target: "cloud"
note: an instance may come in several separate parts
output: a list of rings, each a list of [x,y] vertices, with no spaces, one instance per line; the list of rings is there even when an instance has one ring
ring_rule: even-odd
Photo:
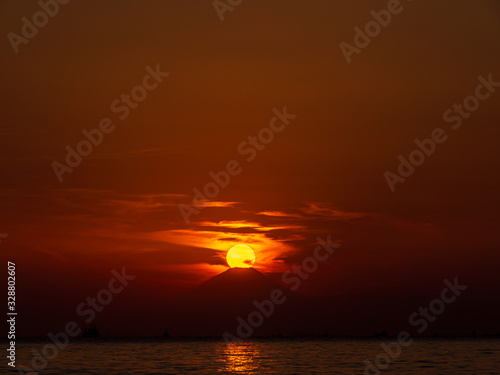
[[[221,228],[238,229],[252,229],[256,231],[264,231],[301,229],[305,227],[298,225],[290,226],[292,225],[285,225],[277,226],[269,225],[265,226],[257,222],[252,222],[244,220],[240,220],[238,221],[229,221],[209,222],[211,221],[204,222],[200,222],[199,225],[203,227],[211,227],[217,230]]]
[[[256,215],[260,215],[273,217],[288,218],[302,218],[304,217],[299,214],[293,213],[287,213],[280,211],[264,211],[256,213]]]
[[[207,224],[213,224],[204,222],[204,229],[182,229],[166,230],[148,234],[150,239],[191,247],[195,247],[212,250],[217,252],[220,259],[225,259],[226,252],[233,246],[239,244],[248,244],[256,253],[257,260],[254,266],[264,270],[279,268],[282,262],[276,262],[276,260],[296,250],[291,243],[274,238],[263,231],[253,227],[251,232],[237,232],[241,227],[236,226],[220,228],[215,222],[215,226],[207,226]]]
[[[230,207],[232,208],[236,205],[242,203],[240,202],[233,202],[215,201],[203,201],[201,204],[201,206],[205,207],[220,208],[225,208]]]
[[[301,209],[305,214],[313,216],[317,216],[326,218],[330,220],[348,220],[364,218],[371,215],[366,213],[350,212],[344,211],[332,208],[328,204],[313,202],[309,202],[311,203],[306,203],[307,207]]]

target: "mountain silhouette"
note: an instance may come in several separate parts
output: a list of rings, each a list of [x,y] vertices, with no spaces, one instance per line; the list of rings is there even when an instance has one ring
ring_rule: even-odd
[[[435,298],[435,294],[405,293],[390,291],[376,293],[305,297],[277,283],[271,278],[252,268],[231,268],[197,286],[181,297],[165,301],[159,336],[165,328],[171,337],[187,336],[198,337],[221,337],[226,331],[235,336],[241,321],[248,321],[249,315],[259,310],[255,305],[270,300],[272,291],[280,290],[285,300],[282,304],[274,305],[271,314],[262,319],[262,323],[252,328],[252,336],[320,336],[324,335],[337,336],[374,336],[382,331],[389,336],[404,330],[416,333],[415,328],[409,322],[409,316],[418,310],[419,306],[426,306]],[[497,328],[487,323],[480,325],[481,319],[487,316],[489,322],[497,320],[488,312],[498,310],[498,300],[492,301],[484,297],[482,303],[478,303],[471,297],[465,296],[456,306],[461,306],[461,310],[445,319],[437,319],[424,334],[429,335],[435,332],[450,334],[468,334],[479,325],[482,332],[498,332]]]
[[[254,268],[230,268],[224,272],[211,278],[194,288],[187,294],[191,298],[198,298],[203,300],[218,301],[231,301],[231,305],[237,302],[251,302],[256,299],[268,299],[272,291],[276,289],[281,290],[287,299],[295,299],[299,296],[287,288],[280,285]]]
[[[244,319],[253,311],[257,310],[256,303],[262,303],[262,301],[270,301],[272,292],[278,293],[284,301],[281,305],[275,305],[271,316],[266,318],[262,326],[257,328],[255,333],[266,334],[279,334],[280,322],[286,322],[285,315],[290,308],[299,304],[304,299],[300,295],[277,283],[254,268],[232,268],[204,282],[191,290],[183,296],[175,300],[174,307],[166,313],[168,330],[174,336],[220,336],[226,331],[236,330],[238,316]]]

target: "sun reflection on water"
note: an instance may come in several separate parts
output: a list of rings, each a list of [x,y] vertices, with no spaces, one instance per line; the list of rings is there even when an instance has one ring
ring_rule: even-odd
[[[224,366],[220,371],[235,373],[252,373],[260,367],[260,352],[257,344],[253,343],[242,343],[240,344],[223,345],[221,355]]]

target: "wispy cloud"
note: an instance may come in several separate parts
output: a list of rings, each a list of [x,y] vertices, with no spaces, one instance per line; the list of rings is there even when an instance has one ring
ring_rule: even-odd
[[[217,208],[217,207],[222,208],[233,207],[236,205],[242,203],[240,202],[233,202],[215,201],[204,201],[200,204],[204,207],[208,207]]]
[[[255,222],[243,220],[237,221],[222,221],[214,222],[210,221],[200,222],[198,225],[200,226],[218,228],[240,229],[244,228],[253,229],[257,231],[267,231],[289,229],[299,229],[305,227],[298,225],[264,225],[258,222]]]
[[[344,211],[337,209],[333,208],[329,205],[321,203],[313,202],[308,202],[306,207],[301,209],[304,213],[308,215],[324,217],[324,218],[332,220],[347,220],[358,219],[370,216],[370,214],[366,213],[352,212]]]
[[[270,217],[289,218],[302,218],[304,217],[299,214],[295,213],[288,213],[280,211],[264,211],[260,212],[257,212],[256,215],[268,216]]]
[[[216,231],[183,229],[181,230],[166,230],[148,234],[151,239],[189,247],[195,247],[214,250],[223,263],[228,250],[233,246],[239,244],[248,244],[256,253],[256,262],[255,266],[263,270],[272,269],[276,269],[277,264],[276,260],[282,258],[284,255],[294,251],[293,247],[285,242],[268,237],[265,233],[260,232],[248,233],[240,233],[232,231]]]
[[[256,222],[250,222],[245,220],[242,220],[238,221],[225,221],[213,222],[209,221],[201,222],[198,225],[206,227],[220,227],[237,229],[240,228],[257,228],[261,225],[260,224]]]

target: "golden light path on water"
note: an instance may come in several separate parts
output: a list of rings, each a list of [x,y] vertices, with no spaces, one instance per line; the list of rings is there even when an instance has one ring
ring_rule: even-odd
[[[366,368],[365,360],[373,360],[381,353],[380,342],[376,340],[302,340],[286,339],[245,341],[241,343],[227,344],[222,341],[204,340],[163,340],[157,339],[146,339],[87,341],[74,340],[54,358],[48,361],[47,366],[41,373],[49,375],[72,374],[107,374],[111,375],[132,374],[267,374],[271,375],[294,374],[343,375],[362,374]],[[394,374],[417,375],[425,374],[432,375],[483,374],[498,374],[498,358],[496,354],[500,352],[500,340],[446,340],[430,341],[423,339],[414,341],[410,348],[403,349],[398,360],[391,361],[390,370]],[[17,364],[32,367],[33,349],[41,351],[47,340],[18,342],[16,360]]]
[[[259,345],[255,343],[244,343],[246,344],[224,345],[222,358],[224,358],[225,366],[218,371],[226,371],[232,373],[247,373],[257,371],[261,366],[259,359],[261,355],[259,349]]]

